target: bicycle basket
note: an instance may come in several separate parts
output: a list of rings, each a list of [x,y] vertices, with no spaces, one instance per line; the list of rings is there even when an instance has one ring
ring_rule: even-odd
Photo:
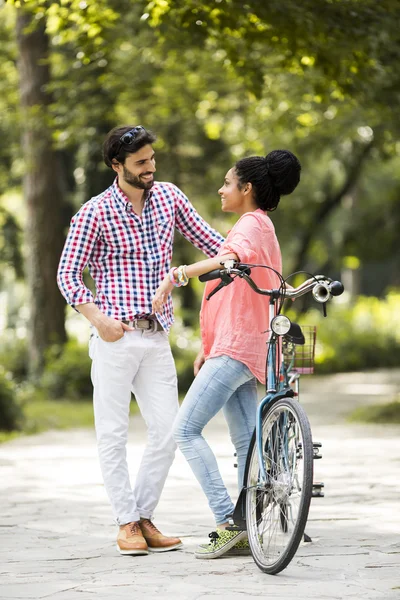
[[[314,362],[316,338],[316,326],[303,326],[301,327],[305,340],[305,345],[297,345],[284,337],[282,345],[282,349],[285,366],[292,371],[296,371],[300,374],[312,374],[314,371]]]

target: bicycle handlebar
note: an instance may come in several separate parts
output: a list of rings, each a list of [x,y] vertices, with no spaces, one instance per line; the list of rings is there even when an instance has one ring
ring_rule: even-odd
[[[271,296],[276,299],[279,298],[290,298],[294,299],[304,295],[312,290],[315,299],[321,303],[327,302],[331,296],[338,296],[342,294],[344,290],[343,284],[339,281],[335,281],[323,275],[316,275],[304,282],[296,288],[263,289],[258,287],[250,276],[251,272],[251,265],[234,263],[234,266],[225,267],[211,271],[200,276],[199,281],[204,282],[217,279],[221,279],[220,284],[206,297],[208,299],[223,287],[230,284],[233,280],[232,275],[238,276],[246,281],[255,292],[262,295]]]

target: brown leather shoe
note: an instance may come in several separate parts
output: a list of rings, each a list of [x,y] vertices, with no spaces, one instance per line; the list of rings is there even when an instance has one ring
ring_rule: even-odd
[[[125,555],[148,555],[148,547],[146,541],[143,536],[141,529],[138,522],[132,522],[125,525],[120,526],[117,538],[117,547],[120,553]]]
[[[163,535],[151,521],[150,519],[141,519],[139,523],[141,529],[148,546],[148,550],[151,552],[163,552],[176,549],[181,547],[182,543],[180,539],[175,537],[167,537]]]

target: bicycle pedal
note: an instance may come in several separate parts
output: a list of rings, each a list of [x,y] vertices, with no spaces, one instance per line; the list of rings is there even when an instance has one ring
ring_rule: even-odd
[[[324,497],[324,493],[322,490],[324,487],[324,483],[320,482],[315,482],[317,483],[313,483],[312,497],[316,498],[320,497]]]
[[[319,449],[322,447],[322,443],[318,442],[313,442],[313,459],[320,459],[322,458],[322,454],[319,453]]]
[[[233,464],[234,468],[238,468],[238,464],[236,463]]]
[[[226,530],[235,532],[239,532],[244,531],[238,527],[234,525],[230,526],[228,526],[225,528]]]

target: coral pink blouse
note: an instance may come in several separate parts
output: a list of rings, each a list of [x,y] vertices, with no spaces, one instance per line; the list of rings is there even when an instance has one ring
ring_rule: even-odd
[[[253,291],[244,280],[236,278],[233,283],[223,288],[207,302],[206,297],[218,284],[220,280],[207,282],[203,296],[200,319],[203,346],[206,359],[219,356],[226,355],[245,364],[261,383],[265,383],[265,365],[268,336],[268,315],[269,297],[260,295]],[[258,209],[241,216],[230,232],[218,252],[218,256],[232,252],[238,255],[240,262],[267,265],[282,273],[282,262],[280,248],[272,222],[264,211]],[[258,286],[265,289],[278,288],[280,284],[278,277],[269,269],[253,268],[252,277]]]

